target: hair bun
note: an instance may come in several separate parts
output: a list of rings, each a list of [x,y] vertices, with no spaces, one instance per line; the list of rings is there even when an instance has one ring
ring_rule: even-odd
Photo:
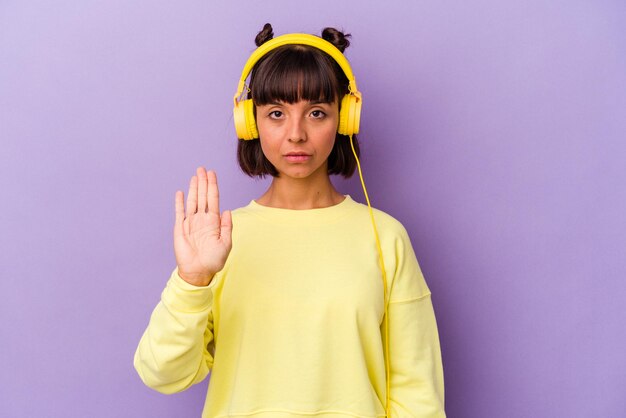
[[[347,38],[352,36],[350,34],[346,34],[336,29],[331,27],[323,28],[322,34],[322,38],[331,43],[336,47],[343,53],[346,48],[350,45],[350,41]]]
[[[272,39],[274,35],[272,27],[270,23],[266,23],[261,31],[256,35],[255,39],[255,43],[258,47],[265,43],[266,42]]]

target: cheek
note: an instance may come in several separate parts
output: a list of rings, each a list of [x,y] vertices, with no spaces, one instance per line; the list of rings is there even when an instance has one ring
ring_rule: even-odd
[[[276,137],[276,134],[271,128],[268,124],[260,123],[257,122],[257,127],[259,134],[259,139],[262,150],[266,157],[271,157],[272,150],[275,150],[277,141],[272,140]]]
[[[326,147],[329,154],[332,149],[336,140],[337,130],[333,127],[331,127],[326,130],[325,135],[326,140],[325,141]]]
[[[263,117],[259,117],[259,112],[257,112],[257,116],[255,118],[256,125],[260,136],[264,136],[268,137],[273,135],[272,134],[276,129],[276,125],[267,120],[267,118]]]
[[[280,149],[280,144],[276,141],[268,140],[268,137],[263,135],[260,131],[260,137],[258,140],[260,141],[261,149],[265,157],[274,165],[278,162],[277,160],[281,154]]]
[[[267,127],[265,123],[264,123],[258,119],[256,119],[257,130],[259,134],[260,137],[264,137],[268,136],[267,131]]]
[[[271,158],[271,146],[265,140],[261,139],[259,139],[261,147],[261,149],[263,153],[266,157]],[[261,133],[261,138],[264,138],[262,134]]]

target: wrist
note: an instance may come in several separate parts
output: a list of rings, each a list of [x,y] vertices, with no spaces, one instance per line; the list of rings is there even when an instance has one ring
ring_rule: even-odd
[[[201,287],[205,287],[209,285],[213,278],[215,274],[192,274],[181,272],[179,269],[178,273],[181,279],[190,284],[194,286]]]

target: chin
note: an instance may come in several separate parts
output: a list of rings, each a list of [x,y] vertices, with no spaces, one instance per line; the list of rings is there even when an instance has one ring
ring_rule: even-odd
[[[289,177],[297,179],[301,179],[305,178],[310,177],[311,173],[284,173],[282,174],[286,177]]]
[[[317,169],[313,169],[309,167],[302,166],[300,167],[286,167],[286,170],[279,170],[280,177],[286,177],[296,179],[303,179],[315,176],[319,174],[318,171],[323,170],[327,170],[325,166],[324,168],[318,167]]]

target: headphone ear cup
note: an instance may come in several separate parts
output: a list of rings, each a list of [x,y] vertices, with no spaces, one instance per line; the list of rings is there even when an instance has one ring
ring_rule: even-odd
[[[341,103],[341,107],[339,115],[338,133],[343,135],[347,135],[347,122],[349,111],[349,107],[348,94],[343,96]]]
[[[239,101],[235,103],[233,110],[233,116],[237,137],[241,139],[246,139],[247,134],[247,130],[245,122],[245,115],[244,106],[243,102]]]
[[[351,94],[345,94],[342,99],[341,109],[339,119],[338,134],[347,135],[358,134],[360,122],[361,100],[359,98]]]
[[[353,104],[351,108],[354,109],[352,116],[353,117],[352,126],[353,134],[358,134],[360,129],[360,118],[362,105],[362,101],[361,97],[353,96]]]
[[[259,138],[259,135],[256,123],[254,112],[254,104],[252,99],[248,99],[244,101],[245,111],[245,120],[249,137],[249,139],[254,139]]]
[[[254,114],[254,106],[252,98],[237,102],[233,110],[233,115],[237,136],[239,138],[246,140],[251,140],[259,137]]]

